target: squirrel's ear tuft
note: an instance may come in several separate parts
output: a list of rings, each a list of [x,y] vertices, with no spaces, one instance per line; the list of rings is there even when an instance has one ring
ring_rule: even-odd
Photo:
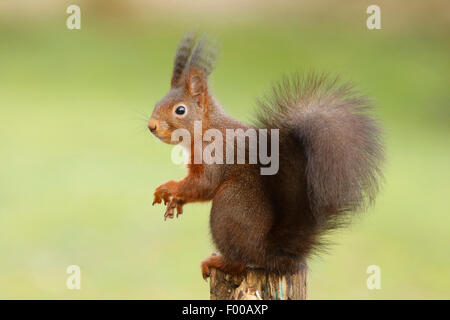
[[[205,111],[207,110],[206,100],[208,88],[207,81],[209,75],[213,70],[218,52],[218,47],[214,42],[209,40],[206,36],[202,36],[197,42],[188,63],[185,71],[185,84],[187,93],[192,97],[196,98],[199,106]]]
[[[193,32],[189,32],[184,35],[179,44],[176,53],[174,60],[174,64],[172,77],[171,82],[171,87],[177,87],[181,82],[181,78],[184,71],[185,70],[195,44],[195,40],[196,36]]]
[[[193,72],[200,73],[206,83],[207,78],[212,71],[213,70],[218,53],[218,46],[216,42],[211,40],[203,34],[196,42],[196,36],[194,32],[190,32],[185,34],[180,42],[175,55],[173,72],[171,82],[171,86],[172,88],[180,86],[185,79],[186,83]]]
[[[201,36],[196,45],[189,60],[188,73],[191,73],[191,71],[197,71],[201,72],[205,79],[208,77],[214,68],[218,53],[219,50],[216,42],[204,35]]]

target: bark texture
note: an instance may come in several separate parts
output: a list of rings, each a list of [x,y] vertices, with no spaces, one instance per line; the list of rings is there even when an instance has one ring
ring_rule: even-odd
[[[305,300],[307,295],[307,268],[306,264],[302,264],[298,272],[294,274],[280,276],[268,273],[264,269],[251,268],[247,268],[243,274],[232,276],[214,268],[211,269],[210,282],[210,299],[213,300]]]

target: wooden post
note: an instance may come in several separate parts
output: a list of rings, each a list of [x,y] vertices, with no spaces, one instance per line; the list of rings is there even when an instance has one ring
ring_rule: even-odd
[[[232,276],[214,268],[211,269],[210,282],[210,299],[213,300],[305,300],[307,293],[307,268],[306,264],[301,264],[299,271],[295,274],[280,276],[268,273],[264,269],[248,268],[242,275]]]

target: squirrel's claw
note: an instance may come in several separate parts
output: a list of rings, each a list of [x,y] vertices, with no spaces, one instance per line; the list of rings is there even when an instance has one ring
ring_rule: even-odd
[[[186,202],[182,199],[176,197],[176,189],[174,186],[175,182],[170,181],[159,186],[156,190],[154,194],[154,200],[152,206],[156,203],[160,204],[160,203],[164,202],[166,209],[164,216],[164,220],[167,220],[167,218],[173,219],[176,210],[177,211],[176,215],[178,219],[178,216],[184,212],[182,207]]]
[[[210,277],[210,271],[209,266],[205,263],[202,262],[201,267],[202,276],[205,281],[207,281],[207,278]]]
[[[181,208],[180,210],[178,205],[177,208],[176,218],[178,218],[179,215],[183,214],[183,211],[181,205],[180,208]]]
[[[155,203],[159,204],[163,201],[165,206],[169,201],[169,195],[166,191],[162,190],[157,190],[154,194],[154,200],[152,204],[153,206]]]
[[[165,221],[168,218],[173,219],[174,215],[174,209],[176,208],[176,204],[173,200],[173,199],[168,202],[166,210],[164,217]]]
[[[177,212],[176,217],[178,218],[179,215],[183,214],[183,203],[180,202],[182,201],[178,201],[176,205],[176,210]]]
[[[210,267],[218,267],[219,265],[217,262],[219,261],[221,257],[217,255],[217,254],[213,252],[210,257],[209,257],[205,259],[201,262],[201,270],[202,276],[205,281],[207,281],[207,278],[210,277],[211,273]]]
[[[154,199],[152,203],[152,207],[154,204],[158,204],[161,203],[161,198],[155,194],[154,197]]]
[[[165,222],[167,218],[173,219],[174,215],[172,211],[172,213],[168,212],[165,212],[164,216],[164,220]]]
[[[179,215],[183,213],[183,204],[182,200],[176,198],[172,198],[168,203],[166,209],[165,216],[165,220],[167,217],[172,219],[174,217],[174,213],[176,209],[176,217],[178,218]]]

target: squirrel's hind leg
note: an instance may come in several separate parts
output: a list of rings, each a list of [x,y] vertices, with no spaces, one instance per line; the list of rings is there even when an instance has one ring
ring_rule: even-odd
[[[234,262],[229,262],[224,260],[223,256],[212,253],[210,256],[201,262],[201,269],[202,275],[205,280],[210,276],[210,268],[215,268],[229,274],[239,274],[245,271],[246,265],[242,263]]]

